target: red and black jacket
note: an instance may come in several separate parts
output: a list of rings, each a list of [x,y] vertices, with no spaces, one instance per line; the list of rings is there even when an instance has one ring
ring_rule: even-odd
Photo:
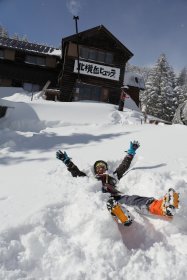
[[[104,174],[100,175],[96,175],[95,177],[102,182],[102,191],[105,192],[109,193],[113,195],[118,195],[122,194],[116,189],[117,180],[113,177],[108,174]],[[132,155],[127,154],[124,158],[122,162],[120,164],[116,169],[113,174],[117,176],[118,180],[120,180],[124,174],[129,168],[133,157]],[[78,167],[71,161],[69,161],[68,165],[67,163],[68,170],[72,175],[74,177],[80,177],[87,176],[84,172],[80,171]]]

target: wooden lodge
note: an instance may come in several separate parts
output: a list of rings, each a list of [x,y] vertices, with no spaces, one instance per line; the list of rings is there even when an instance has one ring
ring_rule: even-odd
[[[58,77],[60,70],[60,64],[61,50],[46,46],[13,39],[10,38],[0,37],[0,86],[15,87],[21,87],[28,91],[40,91],[44,86],[48,82],[52,88],[58,87]]]
[[[139,93],[140,89],[145,89],[142,85],[141,78],[134,74],[129,77],[125,72],[126,63],[133,56],[132,52],[128,49],[110,32],[102,25],[80,32],[62,39],[62,47],[59,49],[33,43],[2,37],[0,37],[0,86],[15,87],[21,87],[25,90],[35,92],[45,89],[46,99],[51,100],[68,101],[90,100],[115,104],[119,103],[121,88],[124,84],[128,85],[128,94],[135,102],[139,107]]]
[[[68,101],[89,100],[113,103],[118,105],[121,88],[123,84],[126,63],[133,55],[131,51],[126,48],[123,44],[102,25],[96,27],[62,39],[62,70],[59,77],[60,99],[62,101]],[[77,68],[79,63],[79,69]]]

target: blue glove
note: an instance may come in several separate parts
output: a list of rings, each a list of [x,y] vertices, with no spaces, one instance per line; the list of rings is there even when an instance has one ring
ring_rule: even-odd
[[[134,156],[136,154],[136,150],[138,149],[140,145],[138,141],[134,141],[132,142],[131,140],[130,145],[130,147],[128,151],[127,152],[128,154]]]
[[[56,153],[56,158],[62,161],[63,161],[64,164],[68,164],[70,162],[71,158],[70,159],[66,152],[63,153],[61,150],[58,150]]]

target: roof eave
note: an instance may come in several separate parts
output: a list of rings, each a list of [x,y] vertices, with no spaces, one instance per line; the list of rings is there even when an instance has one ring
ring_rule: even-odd
[[[128,54],[129,58],[130,59],[134,54],[119,41],[107,28],[102,25],[100,25],[93,28],[89,29],[88,29],[84,31],[78,33],[78,36],[81,36],[89,32],[94,32],[98,30],[102,30],[101,29],[106,33],[108,33],[106,34],[117,42],[117,43],[121,48],[122,49]],[[77,38],[77,34],[74,34],[67,37],[63,38],[62,39],[62,45],[66,42],[70,41]]]

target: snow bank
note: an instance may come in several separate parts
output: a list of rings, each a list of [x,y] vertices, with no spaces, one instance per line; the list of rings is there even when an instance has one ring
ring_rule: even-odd
[[[187,194],[187,172],[186,127],[179,125],[156,125],[141,124],[141,114],[136,111],[126,109],[122,112],[118,112],[115,106],[107,104],[87,103],[82,102],[72,103],[59,103],[42,100],[27,101],[21,102],[21,94],[5,100],[10,107],[5,118],[0,120],[0,164],[1,168],[0,185],[0,279],[13,280],[24,279],[31,280],[58,280],[81,279],[126,280],[139,279],[184,280],[187,276],[186,262],[187,252],[187,227],[185,221],[187,214],[187,206],[185,202]],[[118,225],[114,222],[106,208],[107,194],[102,194],[100,182],[96,181],[92,173],[92,167],[95,160],[104,159],[109,163],[109,173],[113,171],[123,158],[131,140],[139,140],[141,145],[132,163],[130,171],[120,180],[118,187],[123,193],[158,197],[162,197],[169,187],[174,187],[180,194],[180,209],[172,221],[156,217],[142,216],[129,206],[129,209],[135,220],[129,228]],[[62,163],[55,158],[55,152],[59,149],[66,150],[68,154],[73,160],[89,176],[82,178],[73,178]]]

